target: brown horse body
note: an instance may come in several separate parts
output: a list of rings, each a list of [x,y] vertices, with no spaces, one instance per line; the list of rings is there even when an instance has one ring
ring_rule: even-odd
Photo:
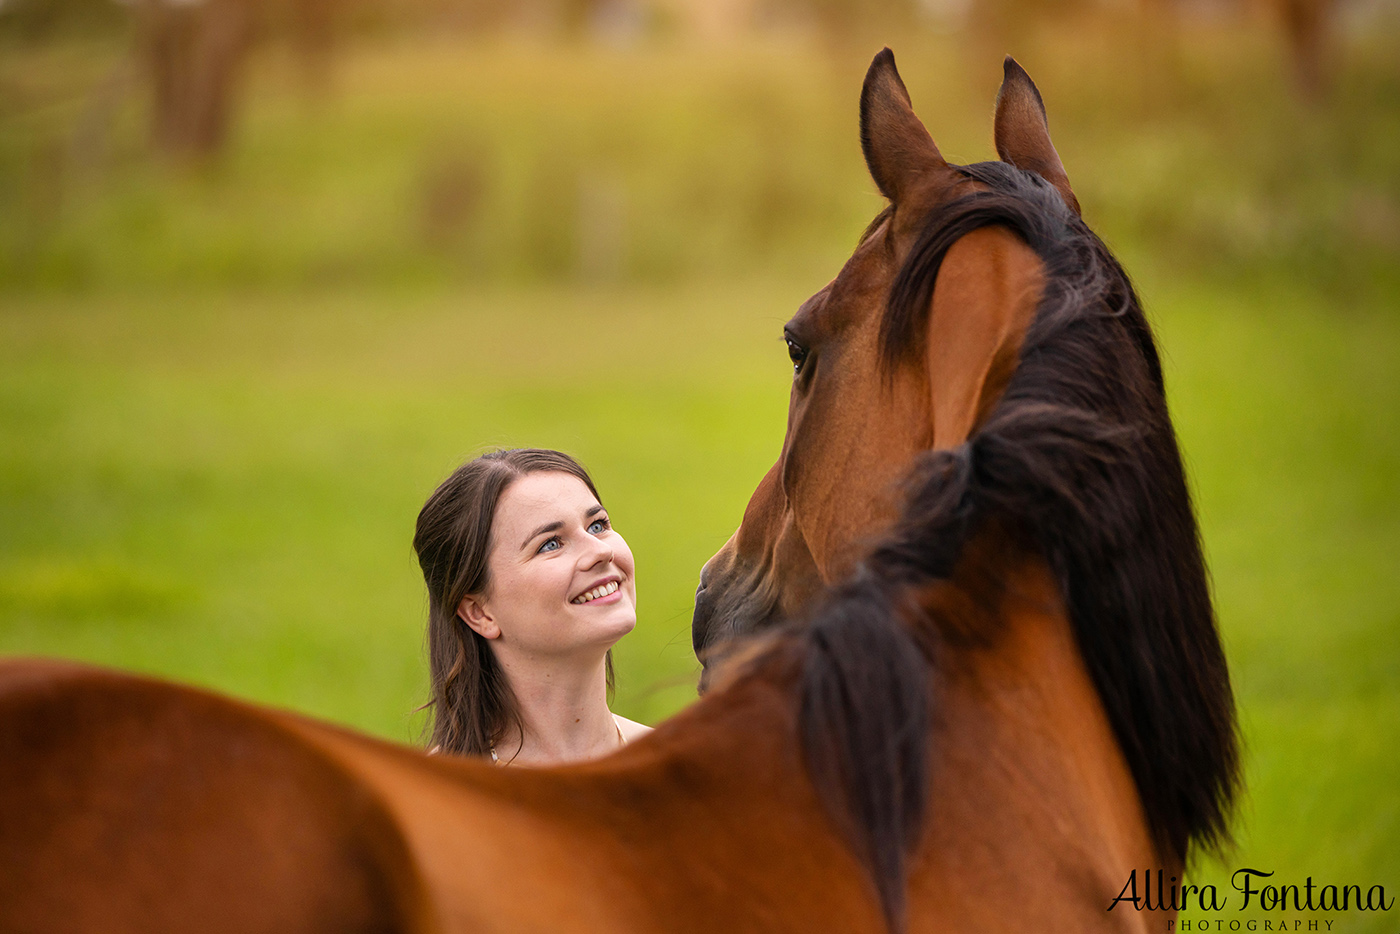
[[[782,677],[756,677],[666,723],[649,737],[605,761],[561,770],[504,770],[473,760],[431,756],[283,712],[262,709],[171,684],[62,663],[9,661],[0,670],[0,928],[8,932],[301,932],[742,931],[881,930],[879,911],[859,864],[826,822],[804,773],[792,725],[792,699]]]
[[[312,721],[155,681],[52,663],[9,662],[0,668],[0,722],[24,727],[0,732],[0,865],[0,925],[6,932],[524,932],[884,931],[885,927],[864,869],[829,822],[805,772],[798,744],[790,667],[778,662],[753,672],[605,762],[556,771],[499,770],[475,761],[435,758]],[[1120,759],[1111,756],[1112,739],[1061,619],[1050,582],[1028,573],[1028,590],[1007,597],[1020,631],[953,677],[945,695],[944,761],[932,787],[933,821],[910,874],[909,931],[996,930],[1030,924],[1069,924],[1079,930],[1162,930],[1134,914],[1102,910],[1133,867],[1157,866]]]
[[[997,109],[997,144],[1003,158],[1057,185],[1050,208],[1035,178],[947,166],[915,117],[887,51],[871,66],[862,100],[862,138],[873,176],[892,201],[839,276],[788,324],[797,371],[784,454],[756,492],[739,532],[703,573],[694,629],[698,650],[798,617],[732,660],[706,698],[610,759],[556,770],[500,770],[479,762],[430,756],[293,716],[162,683],[50,662],[0,664],[0,929],[7,931],[535,931],[568,932],[837,931],[1166,930],[1174,911],[1106,910],[1135,869],[1180,874],[1188,842],[1219,833],[1234,776],[1233,719],[1197,550],[1177,569],[1139,575],[1110,549],[1074,550],[1099,519],[1128,560],[1159,571],[1158,537],[1189,553],[1196,540],[1177,460],[1167,493],[1188,511],[1159,522],[1151,500],[1098,517],[1099,482],[1119,482],[1124,438],[1080,412],[1026,399],[1059,347],[1051,318],[1083,289],[1064,287],[1066,262],[1045,233],[1012,228],[1077,207],[1047,136],[1035,86],[1011,65]],[[1161,374],[1132,314],[1118,314],[1116,355],[1139,381],[1109,388],[1158,412]],[[1184,636],[1153,606],[1188,606]],[[911,324],[891,315],[902,304],[925,311]],[[920,340],[892,340],[912,326]]]
[[[830,823],[807,776],[798,745],[792,666],[776,658],[604,762],[557,771],[499,770],[475,761],[432,757],[305,719],[154,681],[54,663],[10,661],[0,668],[0,722],[21,728],[0,730],[0,917],[4,931],[160,932],[879,931],[885,928],[864,868]],[[910,868],[909,931],[996,930],[1030,924],[1069,924],[1078,930],[1163,930],[1135,913],[1103,911],[1132,869],[1163,865],[1146,837],[1130,779],[1074,646],[1051,581],[1031,562],[997,612],[1017,622],[997,644],[968,655],[941,695],[943,763],[930,786],[933,820]]]

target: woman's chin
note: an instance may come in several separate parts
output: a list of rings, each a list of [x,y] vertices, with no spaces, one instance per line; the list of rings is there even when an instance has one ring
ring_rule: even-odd
[[[597,641],[610,645],[629,633],[635,628],[637,619],[635,609],[628,603],[620,602],[612,607],[606,608],[600,607],[595,610],[596,615],[586,621],[587,631],[597,637]]]
[[[637,617],[634,598],[627,589],[621,589],[605,597],[583,604],[571,604],[567,606],[565,629],[576,634],[582,643],[593,645],[605,643],[609,646],[635,628]]]

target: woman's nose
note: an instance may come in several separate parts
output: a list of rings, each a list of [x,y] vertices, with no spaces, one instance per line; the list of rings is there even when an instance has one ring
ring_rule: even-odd
[[[580,560],[580,567],[585,570],[595,567],[601,564],[610,563],[614,557],[614,550],[611,544],[596,538],[591,539],[593,545],[582,554]]]

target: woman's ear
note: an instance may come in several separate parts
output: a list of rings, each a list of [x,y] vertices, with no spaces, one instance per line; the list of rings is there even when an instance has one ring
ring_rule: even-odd
[[[486,639],[494,639],[500,635],[500,630],[490,612],[485,605],[477,596],[467,595],[460,602],[457,609],[457,616],[470,628]]]

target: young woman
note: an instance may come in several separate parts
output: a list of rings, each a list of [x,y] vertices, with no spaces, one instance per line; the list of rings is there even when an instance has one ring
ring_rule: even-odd
[[[429,593],[428,635],[433,717],[432,752],[487,756],[504,766],[557,764],[603,756],[650,729],[610,713],[607,701],[612,682],[611,647],[636,625],[634,559],[624,539],[614,530],[586,470],[568,455],[550,450],[516,449],[488,453],[460,467],[434,492],[418,516],[414,545]]]

